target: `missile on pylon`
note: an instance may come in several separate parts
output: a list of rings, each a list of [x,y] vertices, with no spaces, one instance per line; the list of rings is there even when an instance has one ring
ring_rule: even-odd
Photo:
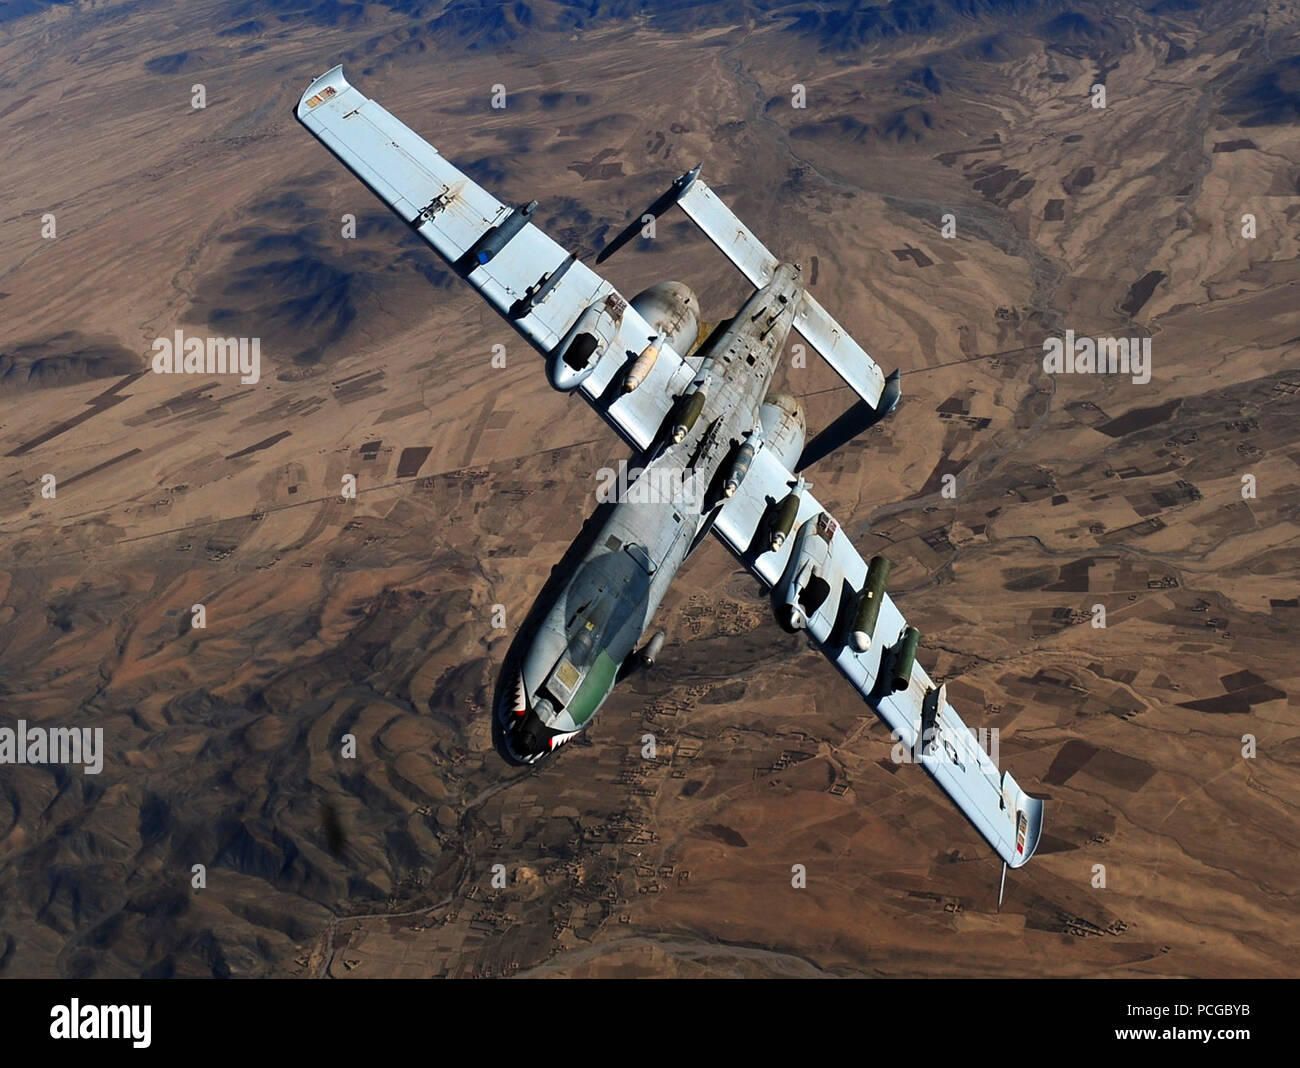
[[[756,447],[752,441],[746,441],[738,450],[723,486],[723,495],[731,499],[748,472],[755,455]]]
[[[623,385],[623,392],[629,393],[635,390],[646,380],[656,364],[660,351],[659,345],[655,339],[651,339],[650,343],[642,351],[625,377]]]
[[[852,647],[859,653],[867,651],[870,647],[883,598],[885,587],[891,566],[890,561],[882,556],[876,555],[871,558],[855,614],[851,636]]]
[[[703,410],[707,397],[707,384],[702,384],[684,398],[680,406],[681,414],[673,425],[671,433],[671,439],[674,444],[680,443],[692,429]]]
[[[906,626],[891,671],[891,687],[894,692],[900,692],[908,689],[921,633],[915,627]]]

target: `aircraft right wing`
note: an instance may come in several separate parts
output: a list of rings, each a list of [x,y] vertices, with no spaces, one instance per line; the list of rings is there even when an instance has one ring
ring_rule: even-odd
[[[887,725],[913,761],[920,763],[1009,866],[1020,867],[1032,857],[1042,834],[1044,802],[1025,793],[1009,772],[1001,772],[946,699],[946,689],[936,687],[918,661],[914,661],[904,689],[894,691],[890,680],[907,622],[888,594],[883,596],[870,646],[860,653],[849,642],[851,620],[869,568],[842,529],[805,487],[791,534],[777,550],[770,550],[769,525],[777,506],[796,485],[796,478],[770,450],[760,449],[734,496],[720,509],[712,531],[769,589],[788,581],[799,568],[800,532],[807,526],[807,537],[820,538],[825,548],[818,560],[818,575],[826,584],[825,598],[808,615],[806,628],[811,639]]]
[[[805,486],[791,533],[806,530],[825,547],[817,566],[826,594],[806,621],[810,638],[889,727],[911,757],[923,766],[1010,867],[1026,864],[1038,845],[1043,823],[1043,802],[1025,793],[1009,773],[1001,773],[946,699],[946,688],[937,688],[914,658],[904,689],[894,690],[892,680],[907,622],[889,596],[883,593],[873,640],[864,653],[850,645],[850,621],[865,587],[868,566],[839,526]],[[800,571],[799,536],[788,537],[776,551],[769,548],[768,527],[780,503],[796,485],[796,478],[773,453],[760,447],[736,494],[720,508],[711,529],[769,589],[789,581]],[[882,413],[898,402],[897,379],[889,393],[880,367],[807,291],[792,324],[870,408]],[[756,287],[768,282],[778,261],[698,176],[698,168],[680,177],[669,194]]]

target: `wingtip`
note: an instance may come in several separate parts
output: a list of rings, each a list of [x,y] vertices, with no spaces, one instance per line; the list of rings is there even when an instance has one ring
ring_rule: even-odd
[[[337,65],[314,79],[302,94],[295,108],[295,114],[302,121],[313,109],[332,97],[347,90],[351,86],[344,75],[342,63]]]
[[[1026,863],[1034,856],[1042,838],[1045,821],[1045,804],[1043,800],[1025,794],[1024,807],[1028,823],[1024,859],[1019,867]]]

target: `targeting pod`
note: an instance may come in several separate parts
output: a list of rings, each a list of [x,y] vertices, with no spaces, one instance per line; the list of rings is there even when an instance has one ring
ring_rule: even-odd
[[[920,637],[919,631],[915,627],[909,626],[904,630],[898,651],[891,670],[891,687],[894,692],[908,690]]]
[[[756,450],[754,443],[746,441],[739,449],[723,486],[723,495],[731,499],[748,472],[754,458]]]
[[[891,567],[890,561],[877,554],[870,560],[864,584],[856,610],[851,635],[851,644],[858,653],[865,652],[870,648],[884,594],[885,587]]]
[[[685,397],[680,407],[681,414],[673,426],[671,432],[671,439],[674,444],[680,443],[692,429],[703,410],[707,397],[706,386],[702,385]]]
[[[790,532],[797,517],[801,501],[798,493],[792,491],[780,502],[772,522],[769,543],[770,551],[777,551],[782,547]]]
[[[839,527],[827,513],[822,512],[807,519],[795,534],[791,552],[782,578],[772,588],[773,605],[778,624],[789,633],[807,629],[816,641],[826,641],[834,621],[835,605],[831,599],[832,589],[838,590],[841,582],[841,572],[830,546]],[[830,605],[830,615],[824,610]]]
[[[623,392],[629,393],[635,390],[646,380],[653,369],[658,359],[660,351],[659,344],[653,339],[642,351],[625,377],[623,385]]]

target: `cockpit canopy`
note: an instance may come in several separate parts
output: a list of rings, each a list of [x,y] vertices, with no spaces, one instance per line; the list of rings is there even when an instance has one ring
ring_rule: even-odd
[[[612,535],[605,544],[610,551],[590,561],[581,569],[568,589],[563,605],[565,646],[553,665],[546,665],[546,677],[538,693],[550,700],[557,712],[567,706],[602,653],[606,653],[614,665],[620,665],[632,650],[644,626],[644,616],[653,564],[644,546],[637,544],[623,544]]]

